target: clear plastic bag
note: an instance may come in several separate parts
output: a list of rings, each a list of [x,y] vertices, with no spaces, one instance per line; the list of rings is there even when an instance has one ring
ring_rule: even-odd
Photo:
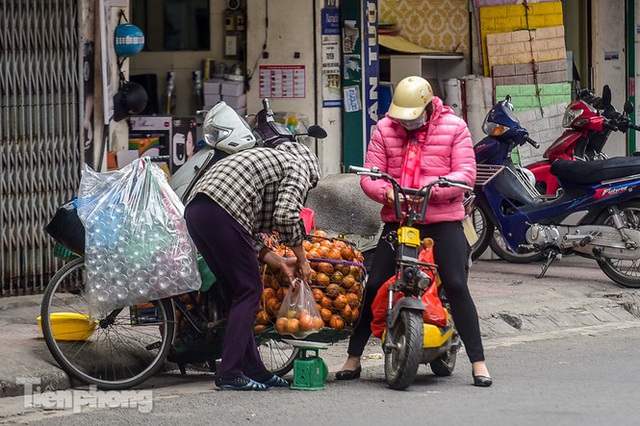
[[[151,300],[155,300],[199,289],[202,281],[197,266],[196,249],[190,237],[183,217],[184,207],[173,190],[169,186],[164,172],[147,158],[142,158],[115,172],[99,173],[84,165],[78,198],[78,214],[86,229],[85,265],[87,273],[85,291],[93,316],[101,316],[112,310]]]
[[[308,284],[299,279],[295,279],[291,285],[283,300],[275,325],[276,330],[279,334],[288,335],[299,339],[304,338],[313,333],[320,331],[324,326],[324,322],[321,317],[311,289]]]

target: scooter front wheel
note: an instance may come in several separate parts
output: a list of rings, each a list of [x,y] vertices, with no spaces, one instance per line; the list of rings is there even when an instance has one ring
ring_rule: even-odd
[[[423,318],[420,311],[404,309],[402,310],[393,327],[387,332],[385,345],[389,345],[389,349],[385,356],[385,377],[390,388],[398,390],[403,390],[412,384],[416,376],[421,359],[423,342]]]

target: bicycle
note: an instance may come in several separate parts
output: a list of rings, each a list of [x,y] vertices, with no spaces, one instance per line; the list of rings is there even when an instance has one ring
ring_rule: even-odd
[[[84,259],[67,250],[59,249],[69,261],[52,278],[45,291],[41,307],[41,325],[45,341],[53,357],[68,375],[84,384],[96,385],[99,389],[112,390],[127,389],[142,383],[163,367],[166,361],[177,362],[181,373],[185,373],[185,363],[207,363],[211,371],[215,371],[216,359],[220,358],[225,321],[225,306],[219,286],[212,285],[209,291],[197,294],[189,293],[113,311],[91,322],[88,303],[83,296],[85,281]],[[273,374],[283,375],[291,370],[299,349],[279,340],[275,334],[256,339],[263,362]],[[200,353],[188,352],[181,358],[174,345],[174,337],[176,333],[176,310],[187,318],[192,335],[203,335]],[[68,317],[72,314],[72,323],[66,325],[67,330],[61,330],[55,322],[58,316]]]
[[[388,300],[386,312],[386,330],[382,337],[385,360],[384,367],[386,381],[391,389],[404,390],[413,383],[420,363],[430,364],[432,371],[439,376],[449,376],[455,367],[456,355],[460,347],[460,341],[451,318],[443,289],[439,286],[438,295],[443,303],[446,319],[444,327],[425,323],[423,317],[425,306],[422,297],[433,282],[433,277],[437,275],[437,265],[419,261],[419,253],[425,243],[421,240],[419,231],[414,225],[425,220],[430,190],[435,186],[448,187],[452,186],[472,191],[471,187],[462,182],[452,181],[442,177],[419,189],[404,188],[391,176],[375,167],[370,169],[350,165],[349,171],[376,179],[385,179],[393,185],[395,216],[401,221],[397,231],[389,233],[385,238],[394,248],[396,255],[396,264],[395,273],[388,286]],[[400,298],[393,297],[400,292],[404,295]]]

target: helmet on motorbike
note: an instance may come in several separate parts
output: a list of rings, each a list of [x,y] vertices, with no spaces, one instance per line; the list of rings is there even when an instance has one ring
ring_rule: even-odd
[[[418,119],[423,112],[428,104],[433,100],[434,96],[432,88],[428,81],[421,77],[417,76],[411,76],[405,78],[398,83],[394,90],[392,101],[387,114],[394,119],[408,121]]]
[[[205,141],[208,145],[214,148],[230,154],[238,152],[256,146],[256,139],[252,132],[248,123],[223,101],[220,101],[209,111],[205,117],[203,124],[203,133]]]

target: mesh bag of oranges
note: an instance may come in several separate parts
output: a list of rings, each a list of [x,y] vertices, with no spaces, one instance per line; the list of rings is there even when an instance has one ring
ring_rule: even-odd
[[[348,334],[359,318],[364,288],[363,283],[366,273],[361,252],[351,242],[338,237],[330,238],[325,231],[317,230],[302,243],[312,269],[312,274],[310,286],[315,305],[323,322],[323,332],[331,334],[334,330]],[[263,292],[254,332],[260,333],[274,326],[290,287],[286,276],[277,271],[272,271],[265,265],[263,271]],[[281,256],[290,257],[294,256],[290,248],[278,243],[277,236],[271,236],[272,249]]]

